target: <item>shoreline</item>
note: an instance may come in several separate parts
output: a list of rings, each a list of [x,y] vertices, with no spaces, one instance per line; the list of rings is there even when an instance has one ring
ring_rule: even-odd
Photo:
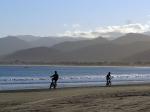
[[[41,89],[43,88],[39,89],[25,89],[11,90],[0,90],[0,93],[10,93],[25,92],[36,92],[49,91],[58,90],[56,91],[61,90],[75,89],[90,88],[103,88],[107,87],[105,88],[119,87],[126,87],[131,86],[129,87],[140,86],[150,86],[150,83],[139,83],[137,84],[124,84],[112,85],[111,87],[101,86],[84,86],[70,87],[64,87],[53,89],[46,88],[48,89],[45,88]]]

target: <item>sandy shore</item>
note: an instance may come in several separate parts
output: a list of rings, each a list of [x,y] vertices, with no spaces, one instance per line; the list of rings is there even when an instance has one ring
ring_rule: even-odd
[[[129,85],[123,86],[101,87],[89,87],[71,88],[67,88],[52,90],[34,90],[14,91],[10,91],[0,92],[0,112],[150,112],[150,84],[145,84],[143,85]]]

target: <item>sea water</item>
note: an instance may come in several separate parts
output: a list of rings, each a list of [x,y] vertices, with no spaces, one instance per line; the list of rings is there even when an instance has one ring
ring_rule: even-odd
[[[50,76],[54,74],[54,71],[58,71],[59,76],[58,85],[59,88],[66,87],[90,86],[105,86],[106,82],[106,76],[108,72],[111,72],[112,77],[112,85],[125,84],[145,83],[149,83],[150,81],[150,67],[109,67],[89,66],[0,66],[0,90],[8,90],[27,89],[44,89],[49,88],[50,83],[51,81]]]

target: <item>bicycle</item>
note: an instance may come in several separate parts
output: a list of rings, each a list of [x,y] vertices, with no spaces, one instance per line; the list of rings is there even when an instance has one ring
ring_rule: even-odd
[[[106,86],[111,86],[111,80],[109,80],[106,82]]]
[[[110,79],[107,80],[106,85],[107,86],[111,86],[111,81],[113,77],[112,75],[110,78]]]
[[[57,85],[55,81],[52,81],[50,85],[49,89],[54,88],[55,89]]]

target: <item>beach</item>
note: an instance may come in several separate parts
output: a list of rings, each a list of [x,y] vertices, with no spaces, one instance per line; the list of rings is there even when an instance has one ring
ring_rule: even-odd
[[[22,90],[6,91],[1,91],[0,94],[0,112],[150,112],[150,84],[139,84],[135,85],[120,85],[109,87],[97,87],[99,86],[91,87],[85,87],[65,88],[61,88],[53,90],[43,89]]]

